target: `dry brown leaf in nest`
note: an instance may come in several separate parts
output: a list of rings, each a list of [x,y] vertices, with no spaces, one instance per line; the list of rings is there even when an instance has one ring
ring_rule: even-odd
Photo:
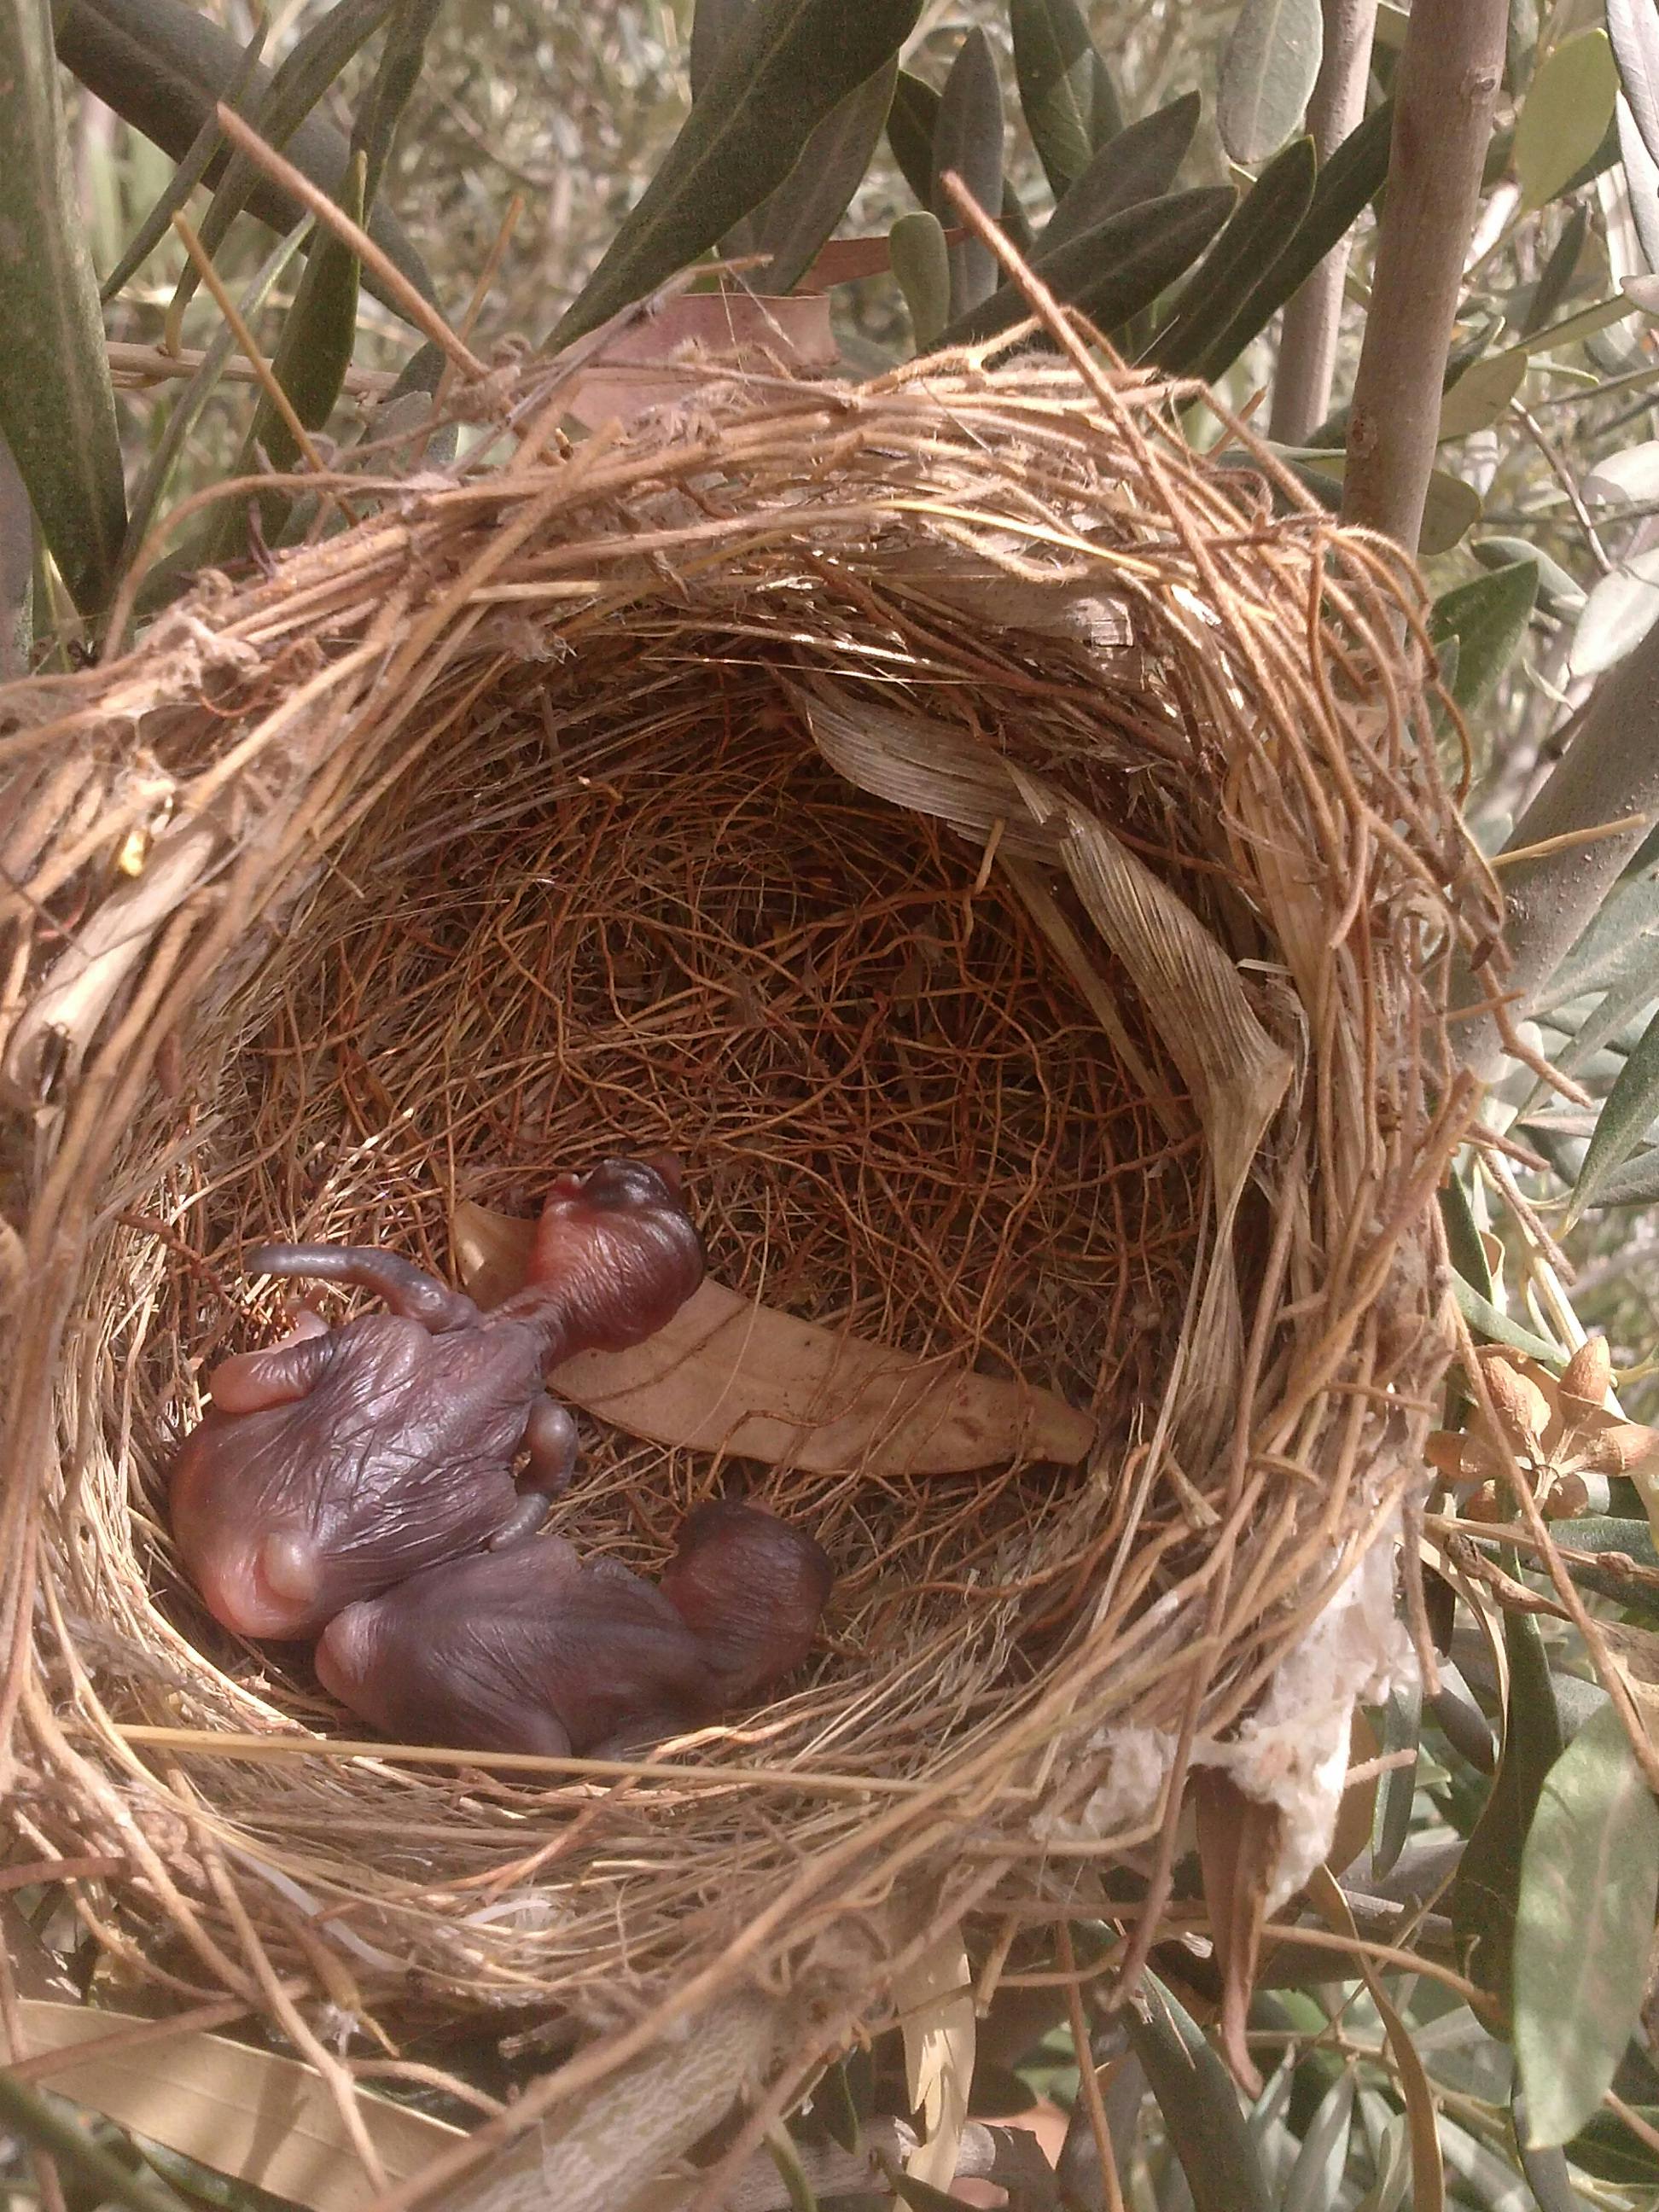
[[[827,296],[765,297],[748,293],[724,292],[677,297],[653,313],[623,318],[621,327],[587,359],[564,397],[568,413],[592,430],[611,420],[626,422],[658,405],[696,399],[699,380],[722,370],[799,371],[831,368],[838,359]],[[690,356],[684,367],[671,367],[683,354]]]
[[[1589,1478],[1631,1474],[1659,1457],[1659,1431],[1626,1420],[1605,1408],[1612,1372],[1605,1340],[1595,1337],[1583,1345],[1558,1380],[1536,1362],[1510,1351],[1488,1352],[1480,1361],[1493,1415],[1475,1409],[1464,1432],[1437,1431],[1427,1441],[1430,1462],[1454,1484],[1478,1486],[1463,1509],[1469,1518],[1497,1520],[1504,1516],[1508,1454],[1519,1462],[1547,1518],[1566,1518],[1589,1510],[1593,1498]]]
[[[1095,1439],[1095,1423],[1052,1392],[925,1361],[767,1307],[707,1278],[698,1291],[654,1337],[621,1353],[584,1352],[554,1371],[559,1393],[623,1431],[665,1444],[717,1450],[819,1473],[951,1474],[1034,1458],[1070,1465],[1085,1457]],[[535,1225],[465,1201],[454,1208],[452,1246],[466,1288],[483,1305],[494,1305],[525,1283]]]

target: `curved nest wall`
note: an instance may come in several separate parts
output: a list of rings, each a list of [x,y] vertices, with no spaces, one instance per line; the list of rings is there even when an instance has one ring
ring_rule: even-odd
[[[1441,1021],[1450,951],[1495,926],[1436,764],[1416,586],[1398,565],[1250,467],[1200,464],[1170,431],[1170,392],[1132,380],[1097,390],[1030,361],[846,389],[733,384],[629,433],[380,491],[373,514],[244,585],[210,577],[121,660],[0,695],[7,772],[8,1541],[12,1601],[34,1626],[13,1670],[16,1820],[32,1850],[119,1860],[80,1893],[122,1971],[264,1990],[285,1976],[363,2015],[532,2006],[612,2021],[692,1973],[841,1974],[877,1999],[883,1967],[859,1923],[908,1883],[913,1929],[983,1906],[1023,1917],[1105,1909],[1107,1868],[1170,1846],[1180,1757],[1226,1744],[1419,1474],[1427,1391],[1443,1361],[1431,1194],[1460,1123]],[[664,1141],[681,1151],[717,1278],[748,1297],[949,1374],[1055,1393],[1097,1422],[1093,1455],[1060,1465],[1029,1425],[977,1472],[932,1472],[914,1431],[831,1413],[675,1443],[585,1414],[583,1468],[557,1522],[580,1545],[654,1571],[685,1505],[732,1486],[818,1532],[839,1577],[814,1662],[773,1705],[671,1746],[644,1777],[532,1762],[515,1776],[362,1751],[299,1655],[241,1645],[214,1627],[178,1573],[166,1528],[166,1473],[216,1355],[270,1338],[278,1305],[240,1271],[245,1246],[274,1236],[385,1242],[453,1273],[458,1206],[528,1213],[556,1167]],[[546,369],[508,396],[511,423],[548,420]]]

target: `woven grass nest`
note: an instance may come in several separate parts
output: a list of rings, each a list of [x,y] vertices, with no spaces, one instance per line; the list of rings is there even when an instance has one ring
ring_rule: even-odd
[[[1032,358],[933,363],[860,388],[737,376],[573,448],[554,435],[556,370],[518,370],[495,416],[521,442],[402,483],[349,479],[356,520],[243,582],[209,574],[120,659],[0,693],[5,799],[9,1572],[25,1627],[13,1672],[13,1813],[31,1852],[111,1860],[77,1891],[121,1982],[158,1976],[178,2003],[224,1984],[291,2028],[305,1989],[394,2037],[410,2021],[514,2012],[620,2033],[736,1981],[840,1990],[844,2018],[879,2017],[894,1961],[963,1919],[988,1939],[1057,1916],[1134,1917],[1113,1870],[1168,1869],[1186,1763],[1223,1764],[1284,1811],[1281,1888],[1320,1850],[1350,1707],[1395,1652],[1390,1532],[1419,1477],[1431,1386],[1448,1353],[1432,1194],[1463,1117],[1443,1027],[1451,957],[1493,933],[1497,902],[1442,781],[1419,592],[1404,562],[1307,504],[1241,430],[1208,462],[1176,435],[1170,388]],[[809,1422],[778,1456],[653,1441],[585,1414],[583,1468],[555,1523],[582,1547],[654,1571],[687,1505],[728,1487],[788,1513],[822,1538],[839,1577],[814,1661],[773,1705],[671,1746],[644,1774],[373,1756],[296,1657],[217,1632],[178,1573],[166,1528],[165,1476],[214,1358],[275,1334],[281,1306],[239,1255],[270,1237],[386,1242],[452,1275],[458,1206],[528,1214],[556,1168],[665,1143],[679,1151],[718,1281],[772,1308],[922,1362],[1060,1395],[1097,1421],[1091,1456],[931,1472],[878,1421],[814,1468]]]

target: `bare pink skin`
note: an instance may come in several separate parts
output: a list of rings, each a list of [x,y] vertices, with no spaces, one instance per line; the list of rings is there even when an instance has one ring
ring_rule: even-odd
[[[620,1752],[696,1725],[716,1710],[719,1692],[695,1637],[656,1587],[609,1560],[584,1565],[563,1539],[550,1538],[432,1567],[374,1599],[350,1605],[331,1623],[316,1651],[318,1675],[332,1696],[395,1740],[559,1757]]]
[[[696,1634],[720,1686],[723,1705],[740,1703],[799,1667],[808,1655],[834,1577],[828,1555],[806,1532],[762,1510],[732,1499],[709,1501],[690,1514],[679,1532],[677,1552],[660,1577],[659,1589]]]
[[[583,1349],[621,1349],[653,1334],[699,1285],[704,1267],[701,1243],[681,1200],[678,1164],[665,1156],[650,1163],[613,1161],[556,1181],[539,1221],[529,1286],[489,1313],[398,1255],[373,1247],[263,1246],[247,1254],[250,1272],[323,1278],[374,1288],[392,1310],[330,1328],[308,1313],[283,1343],[225,1360],[208,1379],[214,1407],[185,1443],[172,1474],[171,1515],[179,1555],[216,1619],[241,1634],[283,1639],[314,1636],[345,1606],[482,1546],[508,1547],[533,1534],[574,1469],[577,1437],[571,1415],[544,1390],[544,1371]],[[520,1452],[529,1461],[521,1480],[514,1473]]]
[[[831,1582],[829,1559],[805,1534],[755,1508],[720,1504],[689,1517],[671,1574],[698,1622],[668,1593],[605,1559],[583,1564],[563,1539],[547,1539],[432,1568],[375,1598],[348,1607],[328,1627],[317,1650],[318,1674],[331,1695],[397,1741],[554,1756],[624,1756],[707,1722],[791,1671],[805,1656]]]

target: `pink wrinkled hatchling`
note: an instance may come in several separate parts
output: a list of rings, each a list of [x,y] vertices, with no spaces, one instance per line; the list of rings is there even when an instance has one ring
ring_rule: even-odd
[[[805,1531],[758,1509],[726,1500],[697,1510],[681,1529],[678,1552],[657,1587],[605,1558],[583,1563],[568,1543],[553,1537],[434,1567],[344,1610],[329,1626],[317,1650],[318,1674],[331,1695],[397,1741],[553,1756],[627,1756],[757,1697],[806,1656],[833,1579],[826,1553]]]
[[[574,1468],[576,1434],[570,1413],[545,1391],[544,1373],[580,1351],[623,1349],[655,1333],[700,1285],[704,1264],[702,1243],[682,1200],[678,1163],[666,1154],[645,1161],[616,1159],[556,1179],[539,1218],[526,1287],[488,1312],[398,1255],[374,1247],[269,1244],[248,1251],[248,1272],[321,1279],[374,1290],[390,1310],[329,1327],[307,1312],[285,1342],[228,1358],[208,1377],[213,1407],[185,1443],[172,1475],[171,1516],[179,1552],[211,1611],[228,1627],[250,1636],[295,1639],[318,1634],[343,1607],[484,1545],[499,1551],[533,1534]],[[514,1462],[522,1450],[529,1463],[518,1481]]]

